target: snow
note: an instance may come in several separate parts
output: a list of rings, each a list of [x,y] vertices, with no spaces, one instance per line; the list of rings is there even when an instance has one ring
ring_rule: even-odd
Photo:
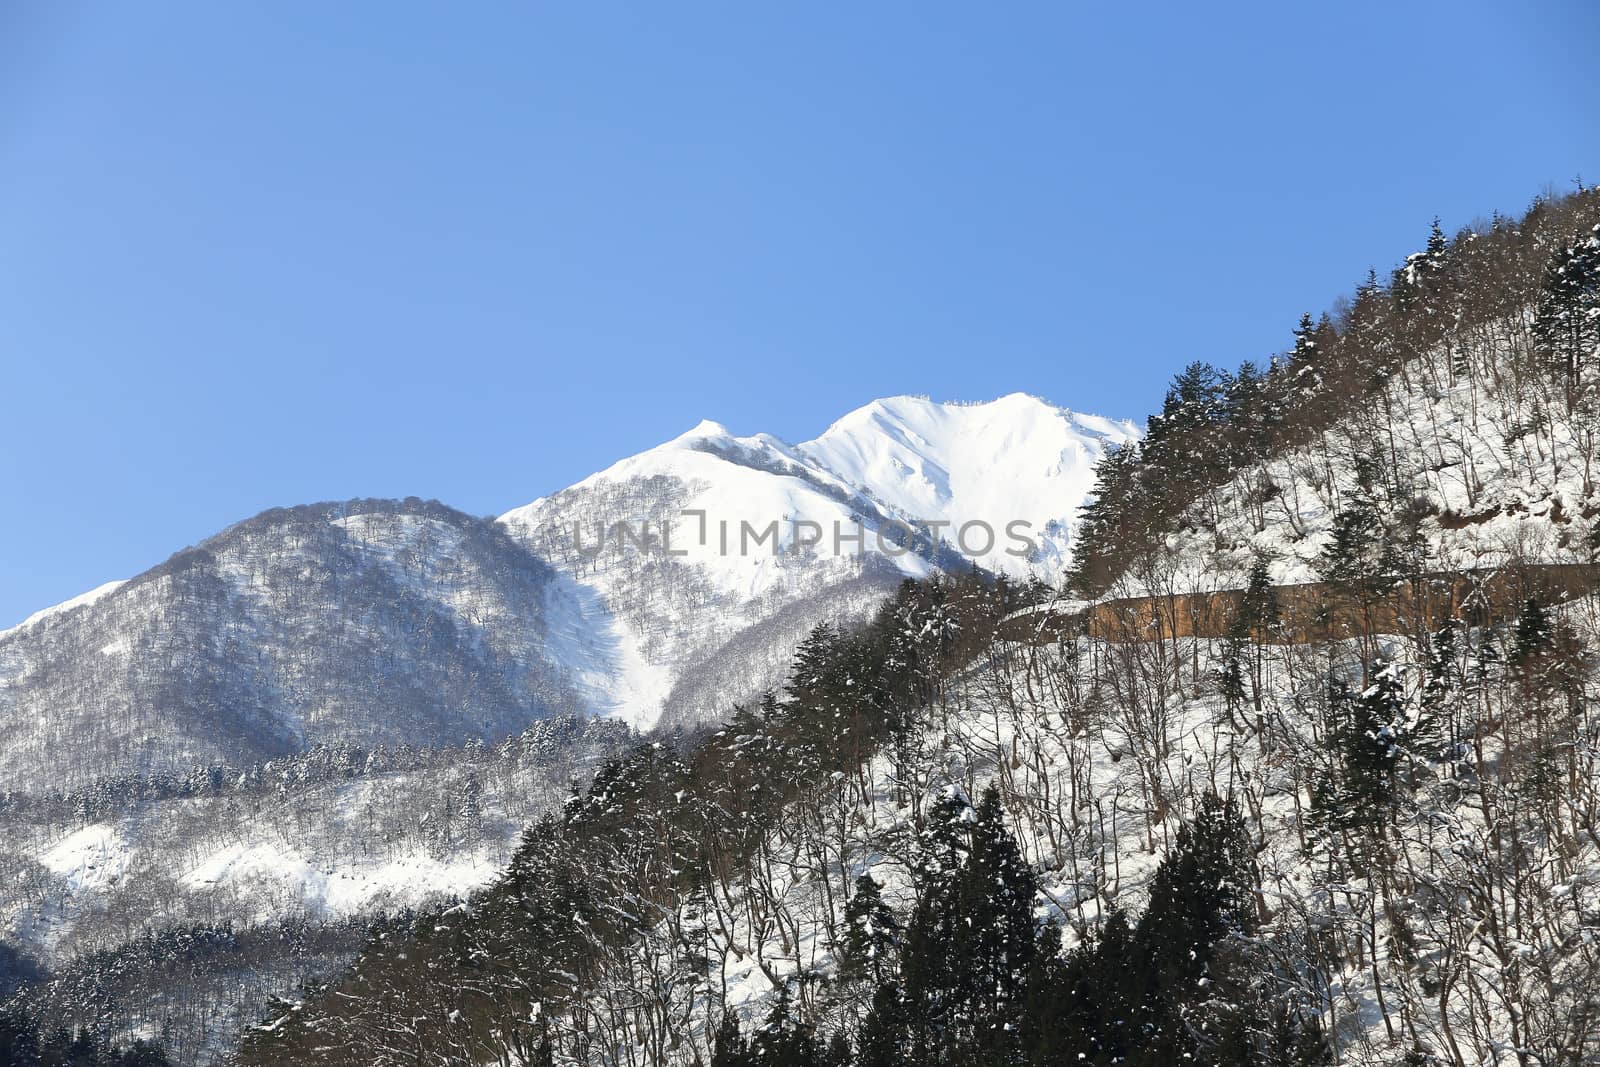
[[[886,588],[896,574],[920,579],[963,555],[993,570],[1057,579],[1070,559],[1070,537],[1077,511],[1093,487],[1093,465],[1108,447],[1136,438],[1133,424],[1079,414],[1018,392],[983,404],[950,404],[901,395],[872,402],[838,420],[817,439],[795,446],[768,434],[741,436],[708,419],[662,445],[622,460],[569,488],[506,513],[500,520],[564,575],[547,591],[543,660],[569,679],[587,709],[646,729],[655,724],[678,683],[705,671],[719,649],[749,629],[869,575]],[[415,516],[359,513],[332,519],[397,582],[461,620],[480,611],[481,583],[435,565],[459,542],[460,531],[441,521]],[[673,553],[644,560],[557,558],[563,550],[621,538],[616,522],[637,532],[643,519]],[[252,563],[221,552],[215,566],[248,609],[268,613]],[[0,639],[104,598],[125,584],[114,581],[0,631]],[[906,523],[933,522],[945,555],[901,549]],[[772,648],[745,653],[771,666],[787,662],[792,627],[768,638]],[[125,659],[134,647],[127,634],[114,634],[93,646],[106,658]],[[1026,546],[1006,530],[1012,522],[1041,548],[1032,560],[1006,553]],[[850,592],[851,603],[865,610],[869,593]],[[749,680],[762,687],[782,680],[766,676]]]
[[[875,401],[833,423],[818,439],[796,446],[766,433],[740,437],[711,419],[646,452],[628,457],[566,489],[505,513],[500,520],[564,571],[568,580],[553,599],[552,658],[568,667],[598,709],[645,728],[656,722],[673,684],[715,647],[787,606],[862,574],[864,557],[876,557],[904,576],[921,578],[962,555],[992,570],[1057,579],[1070,559],[1070,537],[1078,509],[1093,489],[1093,466],[1108,448],[1137,437],[1133,424],[1078,414],[1019,392],[984,404],[950,404],[906,396]],[[946,556],[940,561],[898,547],[906,524],[941,523]],[[645,521],[656,544],[647,562],[624,559],[622,523],[634,537]],[[1025,549],[1022,536],[1035,540],[1041,549],[1031,560],[1006,552]]]
[[[311,914],[331,919],[363,914],[374,905],[386,902],[412,904],[432,896],[465,896],[498,873],[503,857],[486,853],[440,859],[419,852],[380,861],[337,865],[315,862],[296,848],[279,842],[261,841],[228,845],[210,854],[180,879],[188,889],[249,893],[261,904],[260,921],[270,921],[282,912],[284,903],[290,902]]]
[[[39,856],[39,862],[49,870],[61,876],[74,891],[99,890],[115,883],[126,867],[127,852],[123,838],[115,825],[97,822],[67,835]]]
[[[1331,539],[1335,517],[1355,488],[1353,457],[1374,450],[1395,484],[1403,487],[1404,501],[1380,495],[1381,510],[1392,514],[1405,501],[1428,512],[1418,528],[1426,550],[1425,568],[1434,572],[1488,570],[1514,563],[1563,564],[1590,562],[1589,539],[1600,526],[1585,453],[1587,429],[1576,419],[1555,418],[1544,425],[1536,400],[1486,388],[1468,377],[1451,382],[1450,353],[1436,349],[1411,366],[1415,382],[1398,376],[1369,407],[1386,413],[1386,435],[1380,439],[1369,420],[1351,419],[1260,464],[1246,466],[1191,507],[1188,522],[1167,538],[1166,549],[1174,571],[1166,580],[1197,589],[1243,588],[1255,558],[1266,556],[1274,585],[1311,583],[1323,578],[1319,560]],[[1119,595],[1138,595],[1150,591],[1129,577],[1118,586]],[[1265,486],[1269,500],[1257,513],[1250,501],[1261,498]],[[1322,473],[1336,471],[1331,483]]]
[[[1067,532],[1093,485],[1093,466],[1106,449],[1137,438],[1134,424],[1075,413],[1020,392],[986,403],[961,405],[903,396],[874,401],[837,421],[818,438],[795,447],[765,433],[741,438],[709,419],[663,445],[621,461],[575,485],[575,489],[663,475],[697,487],[682,503],[684,510],[704,510],[706,519],[676,516],[672,548],[709,573],[724,588],[756,596],[769,584],[773,565],[764,547],[740,553],[741,522],[758,532],[778,519],[780,553],[794,546],[794,519],[817,521],[825,529],[822,548],[831,550],[834,521],[851,533],[865,506],[891,519],[949,523],[946,541],[958,546],[957,529],[967,522],[986,522],[995,532],[996,547],[975,557],[982,566],[1022,576],[1031,563],[1006,553],[1005,524],[1022,519],[1045,545],[1044,557],[1031,566],[1053,579],[1069,557]],[[501,516],[510,525],[532,526],[546,520],[551,498],[542,498]],[[967,542],[976,547],[983,541],[975,530]],[[907,574],[926,570],[905,562]],[[863,525],[876,529],[869,513]],[[608,522],[631,516],[606,516]]]
[[[1020,392],[985,403],[957,405],[904,396],[875,401],[841,418],[817,439],[800,445],[798,450],[911,519],[944,520],[952,524],[945,538],[963,548],[978,548],[983,542],[982,530],[974,529],[964,546],[959,544],[959,528],[968,523],[984,523],[995,532],[995,548],[975,554],[981,566],[1021,577],[1031,570],[1055,580],[1070,560],[1069,539],[1077,511],[1094,487],[1094,465],[1107,448],[1134,440],[1139,434],[1133,424],[1075,413]],[[1020,520],[1042,547],[1040,559],[1029,561],[1007,553],[1006,524]]]
[[[639,731],[652,728],[674,680],[670,670],[646,660],[633,633],[607,610],[598,591],[563,575],[548,590],[546,600],[547,655],[565,668],[579,693],[597,713],[621,718]]]

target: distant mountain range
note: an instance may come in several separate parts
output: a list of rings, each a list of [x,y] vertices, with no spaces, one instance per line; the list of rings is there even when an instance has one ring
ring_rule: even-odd
[[[708,722],[781,680],[795,645],[817,622],[860,617],[902,578],[975,565],[1021,577],[1056,578],[1069,558],[1074,516],[1093,485],[1093,465],[1108,448],[1136,437],[1134,425],[1075,413],[1019,393],[986,403],[959,406],[906,396],[876,401],[845,416],[815,440],[793,446],[766,434],[740,438],[712,422],[494,520],[475,518],[433,502],[368,500],[271,510],[227,529],[129,581],[109,584],[0,632],[0,772],[17,788],[215,764],[240,765],[326,743],[356,746],[438,745],[504,736],[563,711],[618,716],[641,728]]]

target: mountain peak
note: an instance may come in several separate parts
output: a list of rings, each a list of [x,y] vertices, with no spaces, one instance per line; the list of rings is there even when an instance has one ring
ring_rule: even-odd
[[[989,401],[974,403],[936,402],[925,396],[897,396],[877,399],[840,418],[816,439],[795,450],[909,518],[949,521],[952,540],[966,524],[978,524],[963,551],[987,541],[986,526],[997,535],[991,549],[967,552],[986,568],[1017,573],[1032,569],[1054,578],[1064,567],[1069,555],[1068,536],[1079,506],[1093,488],[1093,465],[1106,448],[1137,437],[1134,425],[1071,412],[1027,393],[1015,392]],[[1038,543],[1039,553],[1027,560],[1007,552],[1003,534],[1012,523],[1022,523]]]
[[[708,419],[702,419],[697,425],[672,440],[674,444],[680,442],[686,443],[707,438],[730,438],[734,435],[721,423]]]

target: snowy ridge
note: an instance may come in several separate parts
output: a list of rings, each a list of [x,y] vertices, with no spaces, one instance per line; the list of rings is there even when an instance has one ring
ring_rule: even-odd
[[[1057,579],[1070,558],[1070,535],[1078,508],[1094,487],[1094,465],[1107,448],[1137,439],[1134,424],[1079,414],[1020,392],[987,403],[956,405],[903,396],[876,401],[846,415],[815,440],[799,446],[799,451],[904,515],[916,519],[940,519],[952,523],[951,540],[956,540],[963,524],[978,522],[994,529],[997,543],[991,551],[972,553],[984,568],[1017,576],[1036,573],[1049,580]],[[1025,561],[1006,553],[1005,525],[1021,520],[1042,549],[1037,558]],[[984,542],[977,530],[960,547],[975,550]]]
[[[606,648],[633,658],[610,663],[610,675],[634,679],[600,702],[639,727],[670,718],[703,721],[781,681],[781,667],[801,633],[791,626],[777,644],[745,650],[753,663],[741,690],[696,685],[730,640],[785,611],[858,581],[869,598],[900,580],[977,564],[992,571],[1055,580],[1070,560],[1070,538],[1077,511],[1093,486],[1093,466],[1106,449],[1137,438],[1133,424],[1078,414],[1018,392],[987,403],[958,405],[905,396],[877,400],[845,416],[815,440],[794,446],[766,433],[740,437],[709,419],[666,443],[621,461],[560,492],[505,513],[500,521],[589,595],[572,636],[594,678],[607,674]],[[693,706],[674,707],[671,693],[681,682],[698,693]],[[624,540],[647,525],[651,549]]]
[[[0,639],[25,630],[44,620],[65,614],[78,608],[91,605],[112,593],[125,584],[127,580],[113,580],[84,593],[52,606],[35,612],[13,627],[0,630]]]
[[[5,757],[20,773],[77,780],[215,761],[238,763],[333,740],[370,744],[402,735],[444,743],[503,736],[545,713],[576,710],[619,718],[638,728],[716,720],[730,705],[782,684],[791,652],[812,624],[861,618],[898,581],[971,566],[1055,579],[1069,558],[1072,525],[1104,450],[1135,437],[1133,425],[1073,413],[1021,393],[960,406],[904,396],[875,401],[837,421],[817,439],[795,446],[768,434],[738,436],[712,421],[487,523],[421,501],[333,504],[263,513],[127,582],[111,582],[0,632],[0,737],[9,738]],[[1038,547],[1029,559],[1011,554],[1031,541]],[[619,522],[650,547],[628,542]]]

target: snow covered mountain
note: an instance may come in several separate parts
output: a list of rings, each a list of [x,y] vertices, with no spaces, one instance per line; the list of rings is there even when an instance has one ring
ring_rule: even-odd
[[[1070,559],[1069,538],[1077,508],[1093,488],[1095,463],[1108,445],[1129,442],[1137,435],[1133,424],[1067,411],[1020,392],[983,404],[939,404],[909,396],[876,401],[846,415],[815,440],[799,446],[800,453],[904,516],[948,521],[948,538],[986,569],[1021,577],[1033,573],[1054,582]],[[1038,551],[1025,559],[1007,551],[1018,546],[1005,527],[1014,522],[1026,523],[1016,529],[1038,545]],[[985,527],[994,529],[994,546],[985,552]]]
[[[370,500],[275,509],[233,526],[144,573],[38,612],[0,637],[0,885],[31,887],[0,907],[0,950],[9,943],[56,975],[39,1003],[105,1000],[76,994],[85,949],[127,954],[129,973],[155,974],[128,931],[212,928],[219,944],[186,972],[180,998],[212,1013],[168,1031],[171,1049],[197,1063],[232,1038],[247,1008],[349,958],[369,919],[486,881],[505,864],[520,832],[627,738],[620,724],[572,725],[595,713],[642,728],[700,725],[783,681],[795,647],[820,620],[845,625],[868,614],[905,578],[981,566],[1055,575],[1095,458],[1133,428],[1073,414],[1021,395],[967,407],[902,397],[872,403],[799,447],[766,435],[739,437],[711,422],[498,519],[474,518],[434,502]],[[1033,558],[962,553],[950,524],[983,520],[1000,534],[1018,517],[1031,523],[1040,548]],[[167,1019],[172,983],[148,977],[116,993],[128,1017]]]
[[[503,737],[551,714],[586,711],[586,701],[565,667],[553,661],[549,624],[567,614],[555,573],[512,540],[498,524],[415,500],[355,502],[272,510],[230,528],[131,580],[0,634],[0,771],[12,789],[69,788],[97,779],[225,765],[236,767],[322,746],[447,745],[475,737]]]
[[[796,644],[817,621],[859,618],[901,579],[972,566],[1053,581],[1068,561],[1073,518],[1093,483],[1093,465],[1106,448],[1135,438],[1133,425],[1074,413],[1020,393],[987,403],[957,406],[909,396],[876,401],[843,417],[816,440],[793,446],[767,434],[739,437],[712,421],[501,518],[536,554],[562,570],[589,609],[588,639],[571,649],[587,662],[612,656],[612,666],[589,671],[603,680],[598,702],[638,724],[708,722],[781,681]]]
[[[980,575],[906,584],[868,627],[812,643],[788,697],[722,732],[637,748],[526,840],[499,883],[410,938],[375,944],[338,984],[281,1007],[246,1039],[240,1062],[256,1067],[370,1063],[374,1047],[461,1062],[515,1061],[541,1043],[555,1061],[690,1064],[735,1058],[821,1060],[820,1044],[866,1062],[1346,1064],[1597,1062],[1600,758],[1593,708],[1600,707],[1600,440],[1592,418],[1600,380],[1600,190],[1585,190],[1447,240],[1439,228],[1386,286],[1370,280],[1336,318],[1303,319],[1292,354],[1231,374],[1196,362],[1181,371],[1140,449],[1102,465],[1096,502],[1079,533],[1074,591],[1142,600],[1099,603],[1124,626],[1011,629],[1018,593]],[[1053,416],[1021,398],[966,410],[901,400],[877,402],[795,449],[706,427],[649,459],[662,508],[719,501],[685,474],[687,449],[844,484],[878,509],[874,523],[917,512],[955,520],[1055,493],[1071,467]],[[725,558],[702,548],[671,572],[714,593]],[[620,602],[647,588],[613,581],[606,562],[569,573]]]
[[[969,565],[1054,577],[1067,557],[1072,517],[1090,486],[1092,465],[1107,446],[1134,437],[1132,425],[1085,417],[1020,394],[966,407],[907,397],[877,401],[843,418],[816,440],[794,447],[766,434],[740,438],[711,422],[493,521],[471,518],[434,503],[371,501],[274,510],[235,526],[128,582],[109,584],[0,633],[0,769],[22,785],[256,762],[318,745],[445,745],[506,736],[547,715],[571,711],[618,716],[639,727],[704,722],[781,681],[794,647],[815,622],[858,619],[901,579]]]

